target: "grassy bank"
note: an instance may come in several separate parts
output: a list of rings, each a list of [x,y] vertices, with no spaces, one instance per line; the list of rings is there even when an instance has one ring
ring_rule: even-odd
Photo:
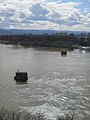
[[[35,115],[33,115],[30,113],[23,112],[15,111],[8,111],[7,109],[3,108],[1,109],[0,110],[0,120],[45,120],[44,117],[39,114]]]
[[[33,115],[30,113],[24,112],[26,111],[22,112],[17,112],[19,111],[15,112],[6,110],[8,109],[3,108],[1,109],[0,110],[0,120],[48,120],[43,116],[45,115],[41,115],[39,114]],[[55,120],[74,120],[73,117],[68,117],[68,116],[65,118],[57,117],[57,119]]]

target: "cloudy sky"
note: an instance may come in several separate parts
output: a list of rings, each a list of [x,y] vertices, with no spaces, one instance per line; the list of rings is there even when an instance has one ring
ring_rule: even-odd
[[[0,28],[11,29],[38,29],[43,30],[47,29],[52,30],[75,30],[90,31],[90,0],[0,0]]]

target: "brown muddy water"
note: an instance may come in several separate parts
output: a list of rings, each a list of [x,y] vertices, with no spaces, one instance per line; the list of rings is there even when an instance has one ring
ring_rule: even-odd
[[[17,109],[29,111],[35,114],[35,113],[39,113],[39,112],[43,114],[49,119],[50,119],[54,120],[58,115],[61,116],[65,114],[73,114],[75,120],[90,120],[90,53],[88,52],[77,50],[79,49],[72,51],[68,51],[68,52],[67,56],[61,56],[60,51],[61,50],[49,49],[47,47],[45,51],[45,49],[35,48],[26,48],[19,46],[8,45],[4,45],[0,44],[0,105],[1,109],[4,106],[8,108],[9,109]],[[16,83],[16,81],[14,81],[14,77],[15,73],[18,68],[22,71],[28,72],[29,76],[27,83]]]

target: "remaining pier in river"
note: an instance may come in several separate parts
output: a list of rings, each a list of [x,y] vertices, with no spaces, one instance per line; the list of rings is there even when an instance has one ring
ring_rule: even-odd
[[[62,57],[63,56],[67,55],[67,51],[66,50],[62,50],[61,53]]]
[[[23,82],[28,80],[28,73],[26,72],[19,72],[19,68],[15,74],[14,79],[14,80],[18,81]]]

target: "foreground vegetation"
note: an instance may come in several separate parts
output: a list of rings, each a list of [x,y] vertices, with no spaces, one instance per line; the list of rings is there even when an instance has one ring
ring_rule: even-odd
[[[45,120],[44,117],[39,114],[37,115],[32,115],[31,113],[21,112],[8,111],[7,109],[1,109],[0,112],[0,120]]]
[[[48,120],[43,116],[45,115],[41,115],[39,114],[33,115],[30,113],[24,112],[26,111],[22,112],[18,112],[8,111],[8,110],[3,108],[3,109],[0,110],[0,120]],[[57,120],[74,120],[73,117],[68,117],[67,115],[67,118],[63,118],[57,117]]]

